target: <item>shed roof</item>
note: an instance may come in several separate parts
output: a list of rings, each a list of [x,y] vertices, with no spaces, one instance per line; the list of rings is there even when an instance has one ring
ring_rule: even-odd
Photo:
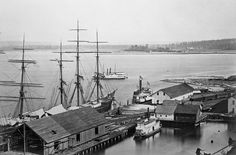
[[[94,109],[90,107],[86,107],[78,109],[69,111],[51,116],[52,117],[47,117],[40,119],[32,121],[26,123],[28,127],[29,127],[39,136],[47,143],[49,143],[74,134],[79,133],[82,131],[101,125],[107,122],[103,115],[99,113]]]
[[[170,106],[173,105],[171,106],[175,105],[174,106],[181,103],[181,101],[175,100],[164,100],[162,104],[164,105],[168,105]]]
[[[198,105],[188,105],[178,104],[175,110],[175,114],[197,114],[197,113],[200,108],[200,106]]]
[[[195,89],[193,88],[187,84],[186,83],[182,83],[182,84],[177,85],[162,89],[158,90],[161,91],[162,91],[166,93],[169,97],[173,98],[184,95],[185,94],[186,94],[191,92]]]
[[[47,143],[49,143],[57,140],[70,135],[71,134],[67,131],[55,121],[50,117],[46,117],[44,118],[35,120],[28,122],[26,122],[26,125],[30,128],[40,137]]]
[[[223,103],[227,104],[228,103],[228,99],[226,98],[221,99],[211,100],[203,102],[203,109],[208,109],[216,105],[217,104],[225,102]]]
[[[55,115],[51,116],[52,118],[66,130],[71,134],[73,134],[78,133],[87,129],[92,128],[99,125],[103,124],[107,122],[102,114],[99,113],[94,109],[90,107],[84,107],[86,108],[82,108],[75,110],[73,110],[68,112],[62,113],[59,115]]]
[[[158,114],[169,115],[174,114],[175,108],[176,110],[177,105],[157,105],[156,109],[156,113]]]

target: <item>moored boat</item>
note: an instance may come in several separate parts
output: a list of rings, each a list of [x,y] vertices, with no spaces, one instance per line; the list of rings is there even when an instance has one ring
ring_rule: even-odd
[[[0,86],[20,87],[19,88],[19,95],[15,96],[9,95],[6,96],[0,95],[0,101],[3,102],[15,102],[17,103],[14,111],[13,114],[9,114],[7,117],[3,112],[4,117],[0,116],[0,135],[5,135],[9,134],[13,131],[21,124],[27,121],[31,121],[32,120],[37,119],[40,117],[38,111],[40,110],[34,111],[32,109],[28,108],[27,101],[32,100],[41,100],[45,98],[39,97],[33,97],[28,95],[33,90],[29,89],[33,87],[35,88],[39,88],[43,87],[42,85],[37,83],[27,82],[27,80],[30,81],[28,75],[26,78],[26,66],[30,64],[36,64],[36,61],[34,60],[25,59],[25,51],[27,50],[31,50],[33,49],[25,48],[25,35],[23,38],[23,44],[22,48],[18,48],[15,50],[22,50],[22,58],[20,59],[9,59],[8,62],[13,63],[21,64],[21,69],[20,82],[10,81],[0,81]]]
[[[152,105],[152,99],[151,94],[152,96],[152,91],[150,87],[148,86],[150,85],[147,81],[147,86],[145,87],[142,86],[142,81],[143,79],[140,75],[139,80],[139,87],[138,89],[134,91],[133,96],[133,103],[136,104],[145,104]]]
[[[95,43],[97,48],[96,49],[96,71],[94,76],[93,77],[94,86],[93,86],[90,94],[86,102],[83,106],[90,106],[94,108],[100,113],[106,112],[110,110],[111,108],[111,106],[114,100],[114,97],[116,90],[111,91],[110,90],[106,96],[104,95],[103,88],[102,84],[100,80],[101,80],[101,73],[99,73],[99,52],[100,54],[98,47],[99,47],[98,44],[101,43],[105,43],[103,42],[99,42],[98,39],[98,32],[96,32],[96,41],[94,42],[89,42],[91,43]],[[96,99],[91,100],[93,99],[90,98],[94,95],[96,95]],[[95,89],[96,87],[96,91],[95,93]]]
[[[160,132],[161,128],[161,124],[160,121],[155,118],[149,118],[151,119],[146,119],[141,121],[137,123],[136,131],[134,135],[134,140],[139,141],[147,138],[154,135],[159,132]]]
[[[106,73],[99,73],[98,75],[101,80],[124,80],[128,78],[129,77],[125,74],[127,73],[121,72],[115,72],[117,71],[112,72],[111,69],[111,67],[108,71],[108,68]],[[97,76],[97,74],[92,77],[94,78],[98,77]]]

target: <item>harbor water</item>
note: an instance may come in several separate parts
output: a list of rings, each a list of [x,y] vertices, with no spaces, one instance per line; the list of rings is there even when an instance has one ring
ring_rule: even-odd
[[[132,93],[137,88],[139,76],[143,76],[145,86],[148,81],[151,87],[154,91],[174,84],[163,82],[159,80],[170,78],[177,78],[203,76],[215,76],[217,75],[226,77],[230,75],[236,74],[236,54],[143,54],[111,53],[113,54],[102,54],[100,57],[100,69],[106,73],[106,69],[111,67],[112,70],[121,71],[127,73],[129,79],[116,81],[112,80],[104,82],[104,87],[109,90],[118,89],[115,96],[118,103],[123,104],[131,103]],[[234,125],[222,123],[203,123],[199,128],[182,130],[167,128],[163,128],[161,132],[137,144],[131,137],[117,144],[95,154],[104,155],[140,155],[144,154],[151,155],[157,154],[174,155],[186,155],[195,154],[196,148],[198,147],[211,153],[227,145],[229,135],[236,139]],[[49,59],[59,58],[58,53],[52,53],[58,50],[35,50],[26,53],[26,58],[37,60],[37,65],[27,65],[27,77],[33,82],[42,83],[45,87],[35,90],[29,90],[25,93],[30,96],[45,97],[46,99],[42,101],[27,102],[26,109],[33,110],[43,107],[47,107],[52,103],[52,99],[55,90],[58,90],[58,81],[59,71],[58,64]],[[0,81],[12,80],[19,81],[20,77],[20,68],[19,64],[10,64],[7,59],[12,59],[21,58],[21,52],[17,51],[6,51],[6,54],[0,56]],[[83,54],[80,58],[80,70],[82,75],[84,75],[84,81],[89,80],[95,71],[95,54]],[[75,71],[75,62],[64,63],[63,72],[64,80],[69,84],[74,77]],[[13,113],[16,103],[10,103],[1,101],[1,116],[7,116]],[[5,96],[9,95],[13,96],[18,94],[19,89],[15,87],[8,88],[4,86],[0,86],[0,93]],[[75,60],[75,54],[64,54],[64,59]],[[85,93],[87,88],[84,86]]]

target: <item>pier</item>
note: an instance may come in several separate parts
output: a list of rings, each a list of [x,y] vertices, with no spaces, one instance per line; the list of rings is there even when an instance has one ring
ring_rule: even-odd
[[[119,142],[130,136],[132,136],[135,131],[136,124],[129,124],[122,126],[117,126],[113,128],[115,129],[108,129],[112,131],[108,134],[102,137],[100,137],[92,141],[74,148],[66,150],[67,151],[55,153],[57,154],[55,155],[59,154],[57,155],[64,153],[62,154],[73,155],[83,155],[88,154],[102,150]]]

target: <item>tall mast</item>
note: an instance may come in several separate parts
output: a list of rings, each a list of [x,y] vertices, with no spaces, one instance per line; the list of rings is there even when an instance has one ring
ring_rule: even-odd
[[[57,61],[59,65],[60,73],[59,78],[60,84],[59,88],[60,92],[60,103],[63,105],[67,106],[66,97],[65,98],[64,84],[66,84],[64,80],[63,79],[63,62],[74,62],[71,60],[64,60],[62,56],[63,55],[62,42],[60,42],[60,52],[53,52],[55,53],[59,53],[59,60],[57,59],[51,59],[51,61]],[[65,100],[65,104],[63,104],[64,102]]]
[[[25,58],[25,34],[23,37],[22,56],[21,72],[21,76],[20,89],[20,93],[19,91],[20,95],[19,101],[20,105],[20,119],[22,116],[23,112],[24,96],[25,96],[24,93],[24,84],[23,86],[24,81],[25,67],[25,60],[24,62]]]
[[[76,30],[77,34],[77,38],[76,53],[77,51],[76,60],[76,80],[77,94],[77,106],[79,106],[79,102],[80,88],[80,80],[79,73],[80,75],[79,68],[79,23],[77,20],[77,32]]]
[[[99,59],[98,50],[99,52],[98,43],[98,33],[96,30],[96,46],[97,50],[96,53],[97,51],[96,55],[97,53],[96,58],[97,73],[96,83],[97,87],[97,104],[99,100]]]
[[[8,63],[9,62],[14,63],[20,63],[21,65],[21,76],[20,83],[18,83],[14,81],[2,81],[0,84],[0,85],[5,86],[15,86],[20,87],[19,94],[19,96],[0,96],[0,101],[7,101],[18,102],[14,112],[13,117],[18,117],[22,119],[23,117],[24,100],[27,99],[44,99],[46,98],[34,97],[26,97],[25,94],[25,87],[44,87],[40,84],[34,83],[26,83],[25,80],[26,64],[35,64],[37,63],[33,60],[26,60],[25,57],[25,51],[27,50],[31,50],[33,49],[25,48],[25,34],[23,37],[23,43],[22,48],[16,48],[16,50],[22,50],[22,57],[19,61],[19,59],[9,59]]]
[[[87,30],[85,29],[80,29],[79,26],[79,22],[77,19],[77,28],[75,29],[71,29],[71,31],[76,31],[77,33],[77,40],[70,41],[72,42],[76,42],[76,53],[75,51],[76,55],[76,84],[77,100],[77,106],[81,105],[80,104],[79,102],[80,96],[80,90],[81,86],[80,79],[81,78],[79,70],[80,66],[79,68],[79,56],[80,50],[79,52],[80,48],[79,49],[80,45],[79,43],[82,42],[88,42],[86,41],[81,41],[79,36],[79,32],[82,31]]]
[[[100,86],[99,71],[99,54],[97,54],[102,52],[99,52],[99,45],[98,47],[99,43],[106,43],[108,42],[100,41],[98,39],[98,33],[96,30],[96,41],[94,42],[89,42],[91,43],[95,43],[96,45],[96,71],[97,69],[96,74],[96,82],[97,90],[96,88],[97,92],[97,104],[99,101],[99,90]]]
[[[63,82],[62,67],[62,42],[60,42],[60,59],[59,63],[60,73],[60,89],[59,87],[60,91],[60,95],[61,97],[60,96],[62,106],[63,104],[63,90],[64,90],[63,86]]]

